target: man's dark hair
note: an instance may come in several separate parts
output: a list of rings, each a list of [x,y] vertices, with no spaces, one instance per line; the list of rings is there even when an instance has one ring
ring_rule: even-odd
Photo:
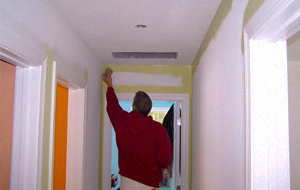
[[[133,105],[134,111],[138,112],[139,113],[144,115],[148,115],[152,108],[152,102],[150,98],[147,93],[146,93],[142,91],[138,91],[135,95],[135,96],[133,100]]]

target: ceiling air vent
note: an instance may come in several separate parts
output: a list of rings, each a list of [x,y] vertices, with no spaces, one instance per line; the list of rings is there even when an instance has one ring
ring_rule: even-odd
[[[177,59],[177,52],[112,52],[112,56],[116,59]]]

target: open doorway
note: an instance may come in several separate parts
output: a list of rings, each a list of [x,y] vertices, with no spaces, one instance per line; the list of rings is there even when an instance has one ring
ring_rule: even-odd
[[[55,120],[55,124],[54,157],[53,182],[53,190],[62,190],[66,189],[66,169],[67,151],[67,147],[68,113],[68,97],[69,89],[59,83],[57,83],[56,94],[56,105]]]
[[[177,125],[183,126],[180,134],[180,130],[175,131],[174,136],[174,142],[178,143],[174,148],[172,181],[170,181],[170,185],[172,190],[176,190],[178,185],[183,189],[188,189],[189,171],[189,106],[189,94],[149,94],[153,102],[165,102],[169,107],[164,109],[167,110],[175,103],[176,107],[176,113],[180,113],[180,108],[182,113],[182,117],[180,120],[180,114],[176,114],[175,119]],[[114,174],[119,172],[115,170],[113,172],[111,165],[106,163],[112,163],[112,152],[113,140],[112,141],[113,131],[106,111],[105,110],[104,115],[103,145],[103,149],[102,176],[102,189],[111,189],[111,170]],[[126,102],[127,106],[131,110],[133,94],[116,94],[120,102]],[[179,168],[181,168],[181,177],[179,177]],[[182,151],[179,151],[179,144],[182,148],[181,147]],[[103,105],[106,107],[106,100]],[[154,103],[152,107],[157,107]],[[179,158],[181,158],[181,162],[179,162]],[[114,154],[115,158],[118,156]],[[161,188],[164,189],[169,189],[167,188]],[[152,110],[155,111],[155,109]]]
[[[12,144],[13,123],[14,101],[15,77],[15,66],[1,60],[0,61],[0,118],[0,189],[9,189],[10,183],[11,158]]]
[[[14,103],[13,120],[13,125],[10,184],[10,189],[53,189],[53,147],[54,139],[53,135],[54,129],[53,125],[54,121],[55,89],[57,81],[68,86],[69,90],[68,121],[68,143],[68,151],[67,170],[66,189],[84,188],[85,164],[84,158],[85,152],[85,139],[87,88],[87,72],[73,66],[68,66],[54,62],[51,55],[47,56],[43,63],[37,63],[0,45],[0,53],[1,59],[15,66],[15,86]]]
[[[266,1],[246,24],[244,36],[245,42],[245,96],[246,126],[246,189],[265,189],[269,187],[279,189],[290,189],[290,162],[289,127],[288,90],[287,51],[286,40],[295,33],[300,30],[300,1]]]
[[[151,115],[153,119],[154,120],[162,124],[164,123],[167,113],[176,111],[177,110],[172,108],[175,106],[176,108],[176,102],[172,102],[154,101],[156,102],[152,102],[152,109],[149,115]],[[112,130],[112,145],[111,166],[111,175],[117,175],[118,177],[118,182],[115,186],[110,189],[115,190],[116,190],[120,187],[121,177],[118,173],[119,172],[118,161],[118,151],[116,143],[116,139],[114,130]],[[128,112],[132,111],[132,101],[120,101],[120,105],[124,110]],[[174,178],[170,177],[172,178],[166,178],[166,180],[167,184],[162,184],[160,185],[164,185],[163,190],[171,190],[172,188],[172,179]],[[167,130],[171,141],[173,145],[173,150],[175,150],[176,149],[174,145],[173,137],[177,130],[172,130],[171,134],[169,134],[168,128]],[[176,126],[176,123],[173,116],[178,114],[176,114],[172,113],[172,118],[169,118],[173,120],[172,126]],[[175,165],[171,165],[174,167],[170,170],[172,171],[170,172],[175,171]]]

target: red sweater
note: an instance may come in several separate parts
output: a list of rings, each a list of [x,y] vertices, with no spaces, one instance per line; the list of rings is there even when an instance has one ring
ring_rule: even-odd
[[[126,177],[152,187],[159,187],[159,182],[162,181],[162,168],[165,168],[169,166],[171,162],[172,152],[172,147],[166,130],[160,122],[153,121],[152,117],[143,115],[133,111],[129,113],[123,110],[120,106],[113,88],[109,87],[106,94],[107,102],[107,111],[116,134],[116,140],[118,149],[119,167],[119,174]]]

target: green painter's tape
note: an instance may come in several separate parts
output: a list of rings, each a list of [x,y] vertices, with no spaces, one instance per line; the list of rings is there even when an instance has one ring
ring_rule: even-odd
[[[232,4],[233,0],[222,0],[212,21],[202,42],[194,60],[192,64],[194,66],[192,72],[194,73],[199,63],[202,56],[209,46],[212,40],[215,39],[218,34],[218,32],[221,27],[223,22],[226,18],[232,7]]]
[[[244,12],[243,25],[244,28],[245,26],[252,17],[257,11],[264,2],[266,0],[249,0]],[[242,35],[241,46],[242,50],[241,51],[244,56],[244,31],[242,28]]]
[[[212,40],[215,39],[218,34],[218,32],[223,22],[226,18],[231,9],[233,1],[234,0],[222,0],[216,13],[202,42],[194,60],[192,64],[192,73],[193,75],[199,63],[202,56],[209,46]],[[246,8],[244,13],[244,17],[243,26],[245,26],[259,8],[264,2],[266,0],[249,0]],[[243,48],[244,39],[242,39],[241,42],[242,44],[242,48]],[[241,32],[243,33],[243,28]],[[244,50],[242,49],[242,52],[244,52]]]
[[[45,96],[44,116],[43,135],[43,142],[42,163],[42,178],[41,189],[48,189],[48,185],[49,181],[48,182],[49,176],[49,161],[50,157],[49,153],[50,139],[50,133],[51,113],[51,101],[52,87],[53,67],[53,54],[52,50],[47,47],[46,48],[45,53],[47,57],[46,71],[46,75]]]
[[[244,13],[243,25],[244,27],[247,23],[257,11],[264,2],[266,0],[249,0],[245,10]]]
[[[88,72],[85,68],[84,70],[84,73],[86,82],[88,82]]]

